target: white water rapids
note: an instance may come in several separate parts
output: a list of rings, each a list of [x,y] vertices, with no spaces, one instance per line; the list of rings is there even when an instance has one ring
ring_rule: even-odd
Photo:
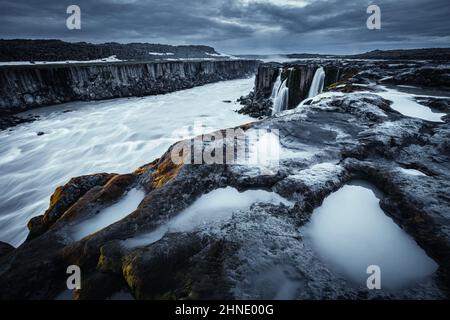
[[[95,102],[77,102],[35,110],[33,113],[41,115],[40,120],[0,132],[0,202],[0,240],[16,246],[23,242],[28,233],[26,224],[32,217],[43,214],[48,206],[50,196],[57,186],[65,184],[72,177],[100,172],[127,173],[146,163],[150,162],[163,154],[171,144],[184,138],[195,136],[194,125],[200,122],[205,126],[212,129],[228,128],[252,121],[252,118],[234,112],[238,107],[235,103],[224,103],[223,100],[235,100],[253,89],[253,79],[244,79],[217,83],[169,94],[141,98],[117,99]],[[37,132],[44,132],[43,136],[38,136]]]

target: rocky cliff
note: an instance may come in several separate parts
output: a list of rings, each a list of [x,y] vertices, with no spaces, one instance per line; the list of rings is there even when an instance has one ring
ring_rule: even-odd
[[[365,90],[373,91],[378,89],[367,84],[392,85],[402,85],[420,87],[426,90],[430,89],[448,91],[450,87],[450,67],[448,63],[439,63],[423,61],[376,61],[354,60],[316,60],[305,60],[281,64],[277,63],[266,63],[259,65],[255,80],[254,90],[247,96],[241,97],[240,102],[244,106],[239,112],[257,118],[271,115],[274,109],[274,103],[276,99],[272,96],[275,86],[280,86],[286,79],[287,97],[287,106],[282,110],[295,108],[303,101],[308,98],[309,92],[317,69],[322,67],[324,71],[323,91],[334,91],[349,92]],[[281,72],[281,79],[278,78]]]
[[[222,80],[227,80],[245,77],[254,73],[259,63],[254,60],[226,60],[222,61],[181,61],[159,62],[123,62],[103,64],[69,64],[0,67],[0,113],[4,115],[17,113],[26,110],[42,106],[80,100],[97,100],[131,96],[162,94]]]
[[[317,62],[312,61],[304,63],[289,63],[285,64],[275,63],[267,63],[259,65],[257,73],[256,72],[254,91],[247,97],[241,98],[241,103],[246,106],[239,112],[256,117],[270,115],[272,111],[272,94],[278,78],[281,72],[281,77],[279,85],[286,80],[286,86],[288,89],[287,109],[295,108],[302,101],[307,98],[317,69],[322,66],[325,72],[324,87],[326,89],[330,86],[350,78],[358,72],[358,68],[342,64],[336,61],[323,63],[319,65]]]
[[[121,290],[129,292],[137,299],[273,299],[286,283],[292,284],[289,299],[448,299],[450,280],[449,190],[449,122],[437,123],[406,117],[393,110],[390,102],[370,93],[350,93],[316,99],[303,108],[239,127],[250,135],[261,129],[278,129],[281,144],[289,156],[281,158],[278,171],[271,175],[253,166],[240,165],[176,164],[171,161],[172,147],[160,158],[128,174],[98,174],[75,178],[56,190],[44,215],[36,217],[29,223],[30,235],[27,241],[16,249],[0,242],[0,299],[53,299],[66,289],[66,266],[77,265],[82,269],[82,289],[75,292],[75,299],[104,299]],[[431,277],[405,288],[396,289],[368,290],[364,283],[358,284],[345,279],[321,260],[300,230],[308,223],[314,208],[319,207],[326,197],[354,179],[362,179],[376,186],[384,193],[379,206],[416,241],[439,266],[439,270]],[[295,204],[290,207],[282,203],[258,203],[225,219],[199,223],[191,228],[179,230],[169,228],[155,239],[153,234],[178,216],[204,195],[224,187],[231,187],[243,192],[250,190],[270,190]],[[134,187],[145,191],[145,197],[135,210],[124,218],[80,239],[74,236],[74,229],[81,222],[95,223],[98,213],[121,200]],[[234,139],[222,139],[225,148],[234,148]],[[421,170],[421,176],[406,174],[401,169]],[[142,241],[137,245],[130,245],[134,240]]]

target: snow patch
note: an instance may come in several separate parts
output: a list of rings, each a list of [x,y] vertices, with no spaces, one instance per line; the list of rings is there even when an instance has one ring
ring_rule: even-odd
[[[165,52],[167,53],[161,52],[151,52],[147,53],[150,55],[161,56],[173,56],[174,54],[175,53],[169,52]]]
[[[411,169],[401,168],[400,166],[399,170],[403,173],[408,175],[417,176],[428,176],[419,170]]]

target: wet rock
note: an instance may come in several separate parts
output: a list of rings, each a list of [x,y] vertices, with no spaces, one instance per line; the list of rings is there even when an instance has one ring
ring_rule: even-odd
[[[0,241],[0,258],[6,255],[11,252],[15,249],[14,247],[6,243]]]
[[[81,289],[75,290],[74,297],[75,300],[104,300],[108,298],[115,293],[121,290],[124,284],[123,279],[119,276],[114,274],[98,272],[90,273],[87,277],[81,277]]]
[[[228,296],[226,286],[221,278],[224,249],[224,243],[213,243],[194,235],[171,234],[146,248],[136,250],[126,257],[123,267],[124,276],[130,288],[138,299],[211,299]]]
[[[2,116],[0,113],[0,131],[3,130],[14,127],[18,125],[35,121],[37,119],[34,117],[22,117],[10,115],[6,115]]]
[[[411,69],[399,74],[397,74],[392,77],[385,80],[384,82],[399,85],[408,85],[429,87],[442,88],[450,89],[450,69],[442,67],[421,67],[423,68]]]
[[[68,209],[88,191],[94,187],[103,185],[115,175],[103,173],[104,174],[98,174],[86,176],[83,176],[71,179],[66,185],[58,187],[50,199],[50,204],[44,215],[31,219],[28,225],[30,232],[27,241],[29,241],[39,236],[51,227],[66,211]]]
[[[243,107],[237,111],[239,114],[243,114],[248,115],[255,118],[271,116],[272,112],[273,103],[269,100],[263,100],[259,101],[244,99],[245,100],[241,100],[241,104],[244,104],[244,107]]]
[[[44,215],[39,215],[41,216],[34,217],[29,221],[27,225],[29,232],[26,241],[29,241],[39,236],[44,233],[48,228],[49,227],[45,225],[43,221]]]
[[[450,99],[448,98],[441,98],[423,97],[419,97],[415,100],[419,103],[429,107],[434,110],[440,111],[441,112],[450,113]]]

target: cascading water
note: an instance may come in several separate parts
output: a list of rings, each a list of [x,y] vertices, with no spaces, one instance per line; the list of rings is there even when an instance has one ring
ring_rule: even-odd
[[[273,115],[277,113],[287,109],[288,105],[289,89],[287,86],[287,77],[282,83],[274,99],[273,100],[273,111],[272,113]]]
[[[325,72],[323,68],[319,67],[316,71],[310,88],[308,98],[311,98],[319,94],[323,91],[325,78]]]
[[[273,101],[277,95],[281,85],[281,78],[282,70],[280,67],[279,72],[279,73],[277,77],[272,90],[271,98]]]
[[[271,98],[273,102],[273,108],[272,115],[287,109],[288,105],[289,89],[287,85],[287,82],[288,78],[286,78],[283,82],[281,81],[282,69],[280,69],[279,74],[274,85],[272,92]]]

